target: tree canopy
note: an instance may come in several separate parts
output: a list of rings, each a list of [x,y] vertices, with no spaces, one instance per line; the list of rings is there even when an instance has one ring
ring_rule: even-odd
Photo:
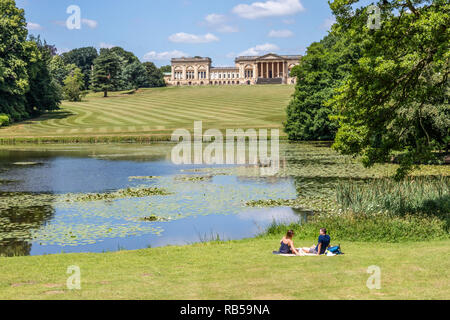
[[[331,99],[330,103],[335,109],[340,126],[335,141],[334,148],[342,153],[361,156],[365,165],[370,166],[375,163],[389,161],[395,154],[401,166],[397,173],[397,178],[404,177],[415,164],[434,160],[434,150],[449,146],[449,103],[450,43],[450,3],[446,0],[405,0],[379,1],[377,5],[381,10],[381,28],[370,30],[367,25],[371,12],[368,8],[352,9],[352,5],[357,4],[359,0],[335,0],[330,3],[331,8],[336,16],[337,22],[334,32],[345,35],[362,44],[362,56],[352,69],[350,76]]]
[[[0,0],[0,114],[6,115],[10,120],[15,121],[26,119],[40,114],[47,110],[53,110],[59,107],[61,95],[58,85],[52,78],[49,65],[52,58],[56,51],[55,47],[41,41],[39,37],[31,37],[27,40],[28,32],[26,28],[26,21],[24,15],[24,10],[17,8],[14,0]]]
[[[91,71],[94,61],[98,56],[97,48],[91,47],[84,47],[80,48],[74,49],[61,55],[63,60],[66,65],[74,64],[76,66],[82,71],[84,79],[84,85],[83,89],[86,90],[89,88],[90,81]]]
[[[104,92],[104,97],[107,97],[109,91],[113,91],[120,87],[121,81],[121,75],[122,69],[121,60],[119,56],[113,52],[107,49],[103,49],[105,50],[101,50],[99,57],[95,59],[92,74],[92,78],[91,89],[98,92]]]
[[[333,112],[331,106],[327,105],[327,101],[332,98],[335,88],[339,87],[342,83],[350,74],[352,67],[357,61],[360,56],[361,49],[359,44],[354,42],[346,37],[332,33],[319,42],[315,42],[308,47],[307,53],[301,60],[299,65],[292,70],[292,74],[297,77],[297,83],[293,97],[287,109],[287,120],[285,124],[285,130],[288,134],[289,140],[334,140],[338,125],[336,120],[329,119]]]

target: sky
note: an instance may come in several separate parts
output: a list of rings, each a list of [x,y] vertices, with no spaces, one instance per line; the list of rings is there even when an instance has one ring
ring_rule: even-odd
[[[169,64],[171,58],[185,56],[202,56],[212,58],[214,66],[233,66],[235,57],[242,55],[259,55],[271,52],[281,54],[304,54],[307,48],[312,42],[319,41],[327,34],[334,20],[326,0],[94,0],[16,0],[17,6],[24,9],[30,34],[40,35],[47,43],[56,45],[60,54],[78,47],[91,46],[98,48],[118,46],[132,52],[142,61],[153,61],[159,66]],[[74,11],[66,12],[71,5],[79,6],[81,29],[68,29],[66,22]]]

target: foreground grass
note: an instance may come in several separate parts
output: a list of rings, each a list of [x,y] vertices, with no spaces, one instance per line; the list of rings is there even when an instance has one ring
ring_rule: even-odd
[[[200,87],[179,87],[142,89],[132,95],[124,93],[111,93],[110,98],[102,98],[100,94],[92,94],[86,97],[84,101],[76,103],[64,101],[59,111],[48,113],[39,118],[19,123],[0,129],[0,143],[6,144],[17,143],[67,143],[130,142],[147,142],[168,140],[175,129],[184,128],[192,130],[194,121],[203,121],[204,129],[213,128],[219,129],[236,128],[282,128],[282,123],[285,119],[285,108],[295,87],[284,85],[273,85],[271,86],[222,86]]]
[[[298,257],[288,258],[271,255],[271,251],[278,248],[278,237],[267,237],[229,242],[214,242],[181,247],[169,247],[101,254],[68,254],[30,257],[0,258],[0,299],[274,299],[448,299],[450,295],[449,276],[450,260],[448,253],[450,240],[391,244],[341,242],[345,255],[337,257]],[[76,265],[81,267],[82,289],[77,291],[66,290],[67,266]],[[379,266],[381,270],[381,290],[370,290],[365,286],[368,278],[367,268],[373,265]],[[296,246],[311,246],[312,241],[297,241]]]

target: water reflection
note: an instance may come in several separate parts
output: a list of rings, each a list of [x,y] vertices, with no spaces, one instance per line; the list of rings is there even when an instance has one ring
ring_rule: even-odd
[[[170,146],[158,146],[126,147],[106,146],[83,148],[63,148],[59,150],[28,150],[0,151],[0,191],[13,192],[0,197],[0,255],[38,255],[65,252],[99,252],[193,243],[217,237],[224,240],[252,237],[263,231],[272,221],[291,222],[307,219],[307,213],[289,208],[245,208],[244,203],[249,200],[277,198],[294,198],[296,194],[293,180],[289,178],[255,178],[219,175],[201,182],[180,181],[175,178],[181,175],[197,174],[194,169],[206,166],[175,166],[169,160]],[[136,187],[142,184],[167,188],[175,193],[170,196],[124,199],[109,202],[63,203],[61,195],[69,193],[106,192],[129,187]],[[139,219],[154,213],[172,219],[168,222],[145,223]],[[154,176],[161,178],[154,180],[130,179],[130,177]],[[20,205],[14,205],[14,199],[19,199]]]
[[[45,206],[36,206],[20,208],[16,207],[0,210],[0,256],[6,256],[29,255],[31,254],[32,245],[30,241],[33,231],[38,229],[44,225],[53,218],[55,211],[52,206],[47,205]]]

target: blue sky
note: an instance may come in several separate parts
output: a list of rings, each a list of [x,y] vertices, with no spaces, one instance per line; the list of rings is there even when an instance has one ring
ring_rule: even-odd
[[[134,53],[143,61],[152,61],[159,65],[168,64],[172,57],[197,55],[211,57],[215,66],[233,65],[235,56],[244,55],[263,54],[269,52],[284,54],[304,54],[306,47],[314,41],[318,41],[326,35],[333,21],[331,11],[326,0],[133,0],[17,0],[17,5],[25,10],[29,29],[32,34],[40,34],[48,43],[55,44],[60,52],[84,46],[104,47],[119,46]],[[69,30],[65,24],[69,15],[65,12],[70,5],[78,5],[81,10],[81,29]]]

